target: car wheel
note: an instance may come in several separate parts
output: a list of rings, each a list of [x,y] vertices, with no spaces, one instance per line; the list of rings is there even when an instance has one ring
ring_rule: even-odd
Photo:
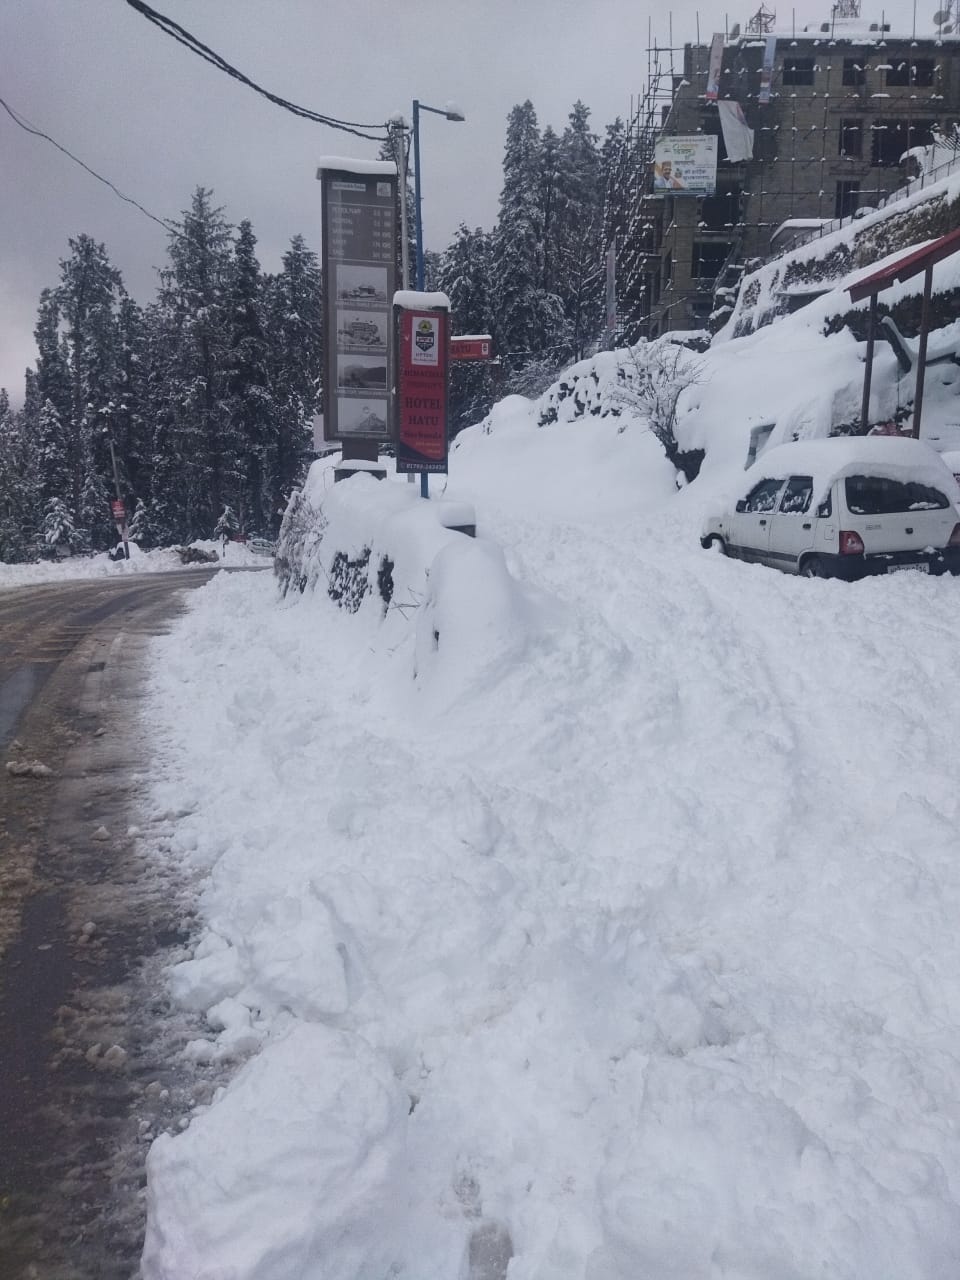
[[[800,575],[809,578],[827,578],[829,575],[824,563],[818,556],[810,556],[803,563],[800,570]]]
[[[720,554],[727,555],[727,550],[723,539],[717,535],[713,535],[701,540],[701,544],[703,548]]]

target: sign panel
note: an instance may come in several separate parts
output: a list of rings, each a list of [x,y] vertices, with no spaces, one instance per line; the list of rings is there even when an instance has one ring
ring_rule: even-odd
[[[722,61],[725,39],[724,32],[713,34],[711,46],[705,97],[708,101],[716,101],[719,95],[720,82],[722,67]]]
[[[118,523],[124,523],[126,516],[125,503],[121,500],[112,500],[110,504],[112,516],[113,520]]]
[[[709,196],[715,194],[718,147],[718,138],[712,135],[695,134],[691,135],[660,135],[655,144],[653,186],[654,194],[667,195]]]
[[[324,439],[331,442],[349,439],[385,441],[389,438],[392,351],[388,340],[391,302],[395,286],[396,232],[396,177],[382,173],[369,173],[323,168],[320,173],[322,184],[322,266],[324,286]]]
[[[396,416],[396,466],[399,473],[447,473],[447,445],[449,314],[448,310],[408,309],[397,307],[396,311],[397,373]]]
[[[450,336],[450,360],[488,360],[492,358],[492,338],[488,335],[474,337],[464,336]]]
[[[759,103],[765,105],[770,103],[772,81],[776,50],[776,36],[768,35],[765,42],[763,59],[760,76],[758,99]]]

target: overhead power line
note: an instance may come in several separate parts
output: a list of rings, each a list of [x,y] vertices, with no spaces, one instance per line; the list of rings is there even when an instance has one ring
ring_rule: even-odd
[[[263,88],[237,69],[175,21],[160,13],[142,0],[126,0],[127,4],[167,34],[208,62],[282,108],[302,118],[353,134],[370,141],[381,142],[388,136],[383,124],[363,124],[347,121],[302,107]],[[380,130],[376,135],[365,130]]]
[[[137,201],[123,193],[108,179],[102,176],[45,132],[33,125],[13,109],[1,96],[0,105],[17,125],[29,133],[47,141],[92,176],[112,190],[121,200],[132,205],[147,217],[168,232],[181,234],[173,223],[152,213]]]

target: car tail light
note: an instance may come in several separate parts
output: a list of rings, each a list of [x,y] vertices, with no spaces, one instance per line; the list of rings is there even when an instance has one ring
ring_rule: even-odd
[[[960,548],[960,523],[955,524],[947,545],[952,548]]]
[[[839,553],[842,555],[858,555],[863,554],[865,550],[863,540],[857,532],[841,530],[839,534]]]

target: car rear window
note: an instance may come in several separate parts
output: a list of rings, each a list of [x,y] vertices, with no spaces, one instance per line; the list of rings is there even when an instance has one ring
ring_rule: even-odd
[[[945,494],[933,486],[913,481],[906,482],[878,476],[855,476],[845,478],[846,505],[850,514],[867,516],[944,509],[949,507],[949,499]]]

